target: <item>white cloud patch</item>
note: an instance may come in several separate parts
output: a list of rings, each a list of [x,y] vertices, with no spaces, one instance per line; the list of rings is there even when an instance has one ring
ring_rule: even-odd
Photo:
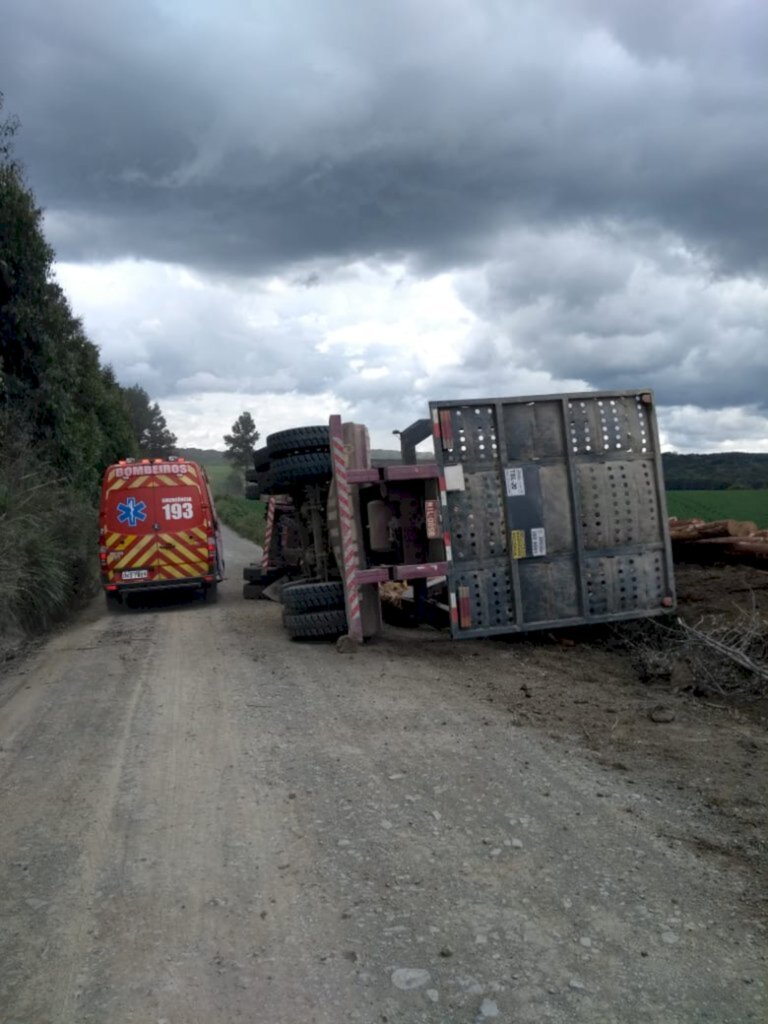
[[[429,399],[506,396],[580,390],[654,388],[668,446],[687,451],[699,444],[761,450],[768,433],[765,381],[768,377],[768,290],[760,278],[718,276],[710,264],[672,235],[639,230],[630,236],[611,223],[545,232],[517,231],[505,234],[484,266],[418,277],[406,263],[305,264],[264,278],[209,277],[182,267],[132,261],[96,266],[61,264],[57,274],[122,383],[141,383],[169,411],[211,393],[217,418],[193,429],[214,447],[247,400],[268,411],[269,422],[256,420],[266,433],[285,418],[279,395],[301,423],[318,422],[333,405],[370,426],[379,442],[425,413]],[[226,394],[231,395],[228,413],[222,408]]]

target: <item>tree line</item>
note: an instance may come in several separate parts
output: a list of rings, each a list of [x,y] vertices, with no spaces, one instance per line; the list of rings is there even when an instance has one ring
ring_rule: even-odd
[[[662,458],[666,490],[715,490],[738,489],[768,489],[768,453],[721,452],[706,454],[689,454],[663,453]]]
[[[53,274],[54,253],[43,234],[41,213],[12,147],[20,125],[15,117],[0,118],[0,636],[37,628],[89,590],[94,576],[96,500],[104,468],[121,457],[172,454],[177,443],[160,409],[140,386],[121,387],[110,367],[101,363],[98,348],[90,341]]]

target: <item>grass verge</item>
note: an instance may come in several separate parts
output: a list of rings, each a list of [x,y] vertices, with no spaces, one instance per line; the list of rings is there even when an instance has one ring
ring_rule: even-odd
[[[235,497],[228,495],[221,495],[216,498],[216,508],[220,519],[241,536],[258,544],[263,545],[265,525],[265,504],[260,501],[254,501],[239,497]]]

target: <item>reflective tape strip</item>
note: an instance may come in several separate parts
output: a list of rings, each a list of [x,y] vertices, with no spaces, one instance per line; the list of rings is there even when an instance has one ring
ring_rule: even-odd
[[[433,430],[433,435],[437,440],[441,439],[440,425],[439,421],[438,412],[437,408],[432,410]]]
[[[359,641],[363,638],[359,588],[356,577],[360,564],[354,521],[354,512],[351,489],[348,474],[348,459],[343,437],[341,418],[333,415],[330,420],[331,450],[333,465],[333,475],[336,489],[344,580],[345,600],[349,635]]]
[[[447,507],[447,487],[445,477],[442,473],[439,478],[440,499],[443,507]]]
[[[470,591],[468,586],[460,586],[458,589],[458,597],[459,617],[461,628],[470,628],[472,625],[472,619],[470,601]]]
[[[267,574],[269,567],[269,556],[274,523],[276,501],[274,496],[269,498],[267,513],[267,517],[265,529],[265,534],[262,559],[262,573]]]
[[[452,548],[450,536],[449,532],[445,532],[443,537],[447,561],[452,561]]]
[[[443,449],[453,449],[454,445],[452,416],[450,409],[445,409],[440,411],[440,429],[442,437]]]
[[[449,595],[450,611],[451,624],[458,625],[458,613],[457,602],[455,593],[452,590]]]

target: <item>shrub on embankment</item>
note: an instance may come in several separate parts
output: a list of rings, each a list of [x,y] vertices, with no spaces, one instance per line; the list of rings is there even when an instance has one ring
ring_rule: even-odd
[[[137,438],[122,388],[118,385],[110,368],[101,364],[97,347],[90,342],[53,275],[54,252],[43,237],[41,212],[11,151],[17,124],[13,119],[0,122],[0,655],[23,636],[38,633],[92,592],[96,579],[97,526],[96,505],[100,480],[106,464],[137,451]]]
[[[6,448],[0,461],[0,651],[14,641],[44,629],[92,593],[97,569],[94,506],[73,488],[53,477],[48,466],[29,451],[9,452]]]

